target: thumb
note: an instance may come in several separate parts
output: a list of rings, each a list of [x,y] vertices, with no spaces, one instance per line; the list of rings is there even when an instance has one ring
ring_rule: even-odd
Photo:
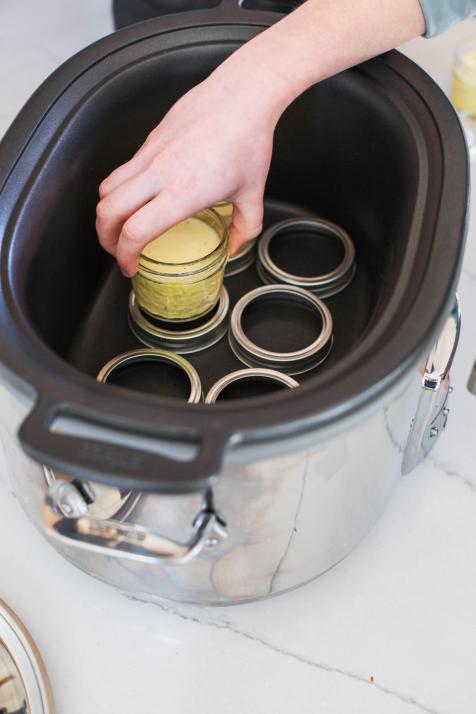
[[[235,199],[234,204],[232,218],[232,223],[230,227],[230,250],[232,256],[248,241],[258,236],[262,232],[264,211],[263,204],[263,194],[259,193],[252,196]]]

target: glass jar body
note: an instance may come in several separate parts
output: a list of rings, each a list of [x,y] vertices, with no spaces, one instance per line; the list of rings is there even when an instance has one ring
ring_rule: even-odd
[[[464,44],[458,48],[455,54],[452,73],[452,91],[451,98],[453,104],[458,111],[466,115],[476,118],[476,39]]]
[[[142,254],[140,258],[138,271],[132,279],[133,288],[140,307],[144,312],[153,317],[172,322],[191,320],[202,316],[209,312],[217,303],[223,282],[225,268],[228,258],[228,237],[226,228],[220,216],[210,208],[198,213],[194,217],[214,230],[217,236],[217,245],[211,252],[203,257],[190,262],[174,263],[163,263],[153,260]]]

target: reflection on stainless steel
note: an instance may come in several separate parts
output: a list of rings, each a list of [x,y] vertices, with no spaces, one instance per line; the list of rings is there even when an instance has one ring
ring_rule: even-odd
[[[467,387],[470,392],[476,395],[476,360],[474,364],[469,378]]]
[[[11,610],[0,599],[0,714],[54,714],[51,692],[46,672],[40,656],[29,634]]]
[[[422,391],[422,374],[416,365],[385,395],[347,422],[340,419],[324,432],[317,429],[298,437],[273,441],[265,449],[246,439],[229,447],[221,474],[205,507],[203,492],[184,495],[144,494],[124,523],[98,523],[88,514],[77,521],[51,512],[53,532],[46,532],[50,542],[62,555],[84,571],[127,592],[150,598],[162,597],[188,602],[230,604],[289,590],[316,577],[351,552],[381,513],[390,493],[401,477],[403,453],[407,467],[416,430],[410,428]],[[44,506],[48,486],[42,469],[19,450],[14,433],[32,406],[5,392],[6,408],[0,415],[0,428],[19,501],[38,528],[44,530]],[[437,344],[445,345],[444,356],[439,349],[432,350],[430,364],[438,366],[440,378],[447,371],[457,335],[457,310],[449,319]],[[197,525],[196,515],[205,512],[221,515],[226,523],[227,538],[213,532],[200,540],[204,527],[216,528],[213,517]],[[191,560],[160,557],[182,553],[198,539],[201,547]],[[440,382],[440,396],[448,393],[448,374]],[[108,547],[105,534],[118,553]],[[76,542],[69,540],[72,531]]]
[[[203,509],[202,495],[198,494],[183,496],[144,494],[134,511],[131,530],[93,523],[81,517],[78,521],[59,517],[46,532],[52,544],[77,565],[100,578],[128,591],[195,602],[228,603],[248,600],[287,590],[313,578],[349,553],[376,520],[400,476],[401,451],[389,437],[384,413],[381,409],[346,432],[337,434],[321,443],[298,445],[294,453],[279,453],[279,445],[271,447],[266,458],[236,452],[231,454],[214,490],[214,506],[227,523],[225,540],[213,533],[194,558],[172,559],[163,556],[179,552],[170,541],[183,542],[185,533],[193,541],[195,515]],[[397,396],[391,416],[393,431],[398,435],[404,432],[414,405],[414,383]],[[159,526],[168,543],[153,536]],[[374,444],[374,451],[369,461],[368,443]],[[108,549],[111,544],[116,552]]]
[[[61,474],[57,474],[47,467],[43,467],[50,498],[58,509],[67,517],[86,515],[99,519],[113,519],[123,520],[131,513],[140,497],[140,493],[127,492],[97,483],[91,484],[85,481],[79,481]]]
[[[66,513],[64,508],[56,509],[49,498],[44,507],[44,527],[50,538],[74,548],[81,549],[119,559],[125,559],[154,564],[165,562],[177,564],[184,564],[196,558],[204,548],[212,548],[227,536],[225,525],[214,511],[205,503],[203,509],[195,518],[193,524],[193,535],[187,543],[180,543],[158,534],[149,528],[133,524],[127,524],[112,520],[103,520],[88,517],[83,514]]]
[[[412,420],[410,433],[404,454],[401,473],[406,474],[410,472],[420,463],[433,447],[441,433],[445,429],[449,413],[448,398],[451,391],[449,373],[459,339],[461,320],[458,297],[456,297],[454,306],[447,320],[438,340],[430,353],[424,369],[421,391],[416,413]]]

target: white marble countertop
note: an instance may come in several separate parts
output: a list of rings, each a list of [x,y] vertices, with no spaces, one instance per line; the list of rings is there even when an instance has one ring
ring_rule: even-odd
[[[455,389],[448,429],[429,459],[408,477],[403,478],[382,518],[357,550],[342,563],[310,585],[270,601],[219,609],[173,605],[150,605],[135,601],[81,573],[59,557],[35,531],[7,486],[5,462],[0,448],[0,594],[27,624],[43,655],[51,678],[58,714],[125,714],[131,712],[238,714],[344,714],[416,714],[470,714],[476,711],[476,477],[475,461],[476,399],[464,387],[476,353],[476,230],[472,227],[460,287],[463,315],[462,339],[453,371]],[[0,134],[37,84],[64,58],[110,30],[107,0],[21,0],[2,0],[0,7]],[[447,89],[452,50],[461,40],[476,32],[476,24],[466,23],[433,41],[417,40],[403,48]]]

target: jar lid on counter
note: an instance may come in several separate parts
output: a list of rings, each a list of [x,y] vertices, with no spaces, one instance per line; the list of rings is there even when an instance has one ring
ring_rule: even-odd
[[[222,286],[218,302],[214,308],[201,318],[185,322],[175,323],[163,322],[145,314],[140,308],[135,293],[131,291],[129,302],[129,325],[136,338],[146,346],[153,348],[163,348],[181,354],[187,354],[200,351],[211,346],[220,340],[226,333],[228,328],[229,297],[226,288]]]
[[[323,219],[301,218],[281,221],[273,225],[263,233],[258,245],[257,271],[266,284],[282,283],[304,288],[313,292],[321,297],[328,297],[341,291],[349,284],[355,273],[355,248],[352,240],[346,231],[332,222]]]
[[[230,373],[218,380],[210,389],[205,399],[205,403],[212,404],[221,399],[236,399],[245,398],[248,396],[259,396],[279,390],[289,388],[295,388],[299,387],[299,383],[290,376],[286,374],[273,370],[265,368],[248,368]]]
[[[279,370],[292,375],[299,374],[310,370],[326,359],[332,347],[333,341],[333,322],[331,314],[326,305],[312,293],[299,287],[283,285],[265,285],[244,295],[236,304],[231,315],[229,339],[231,348],[240,361],[250,367],[265,367]]]
[[[0,712],[15,714],[54,714],[54,708],[49,680],[44,664],[30,634],[14,613],[4,602],[0,599]]]

